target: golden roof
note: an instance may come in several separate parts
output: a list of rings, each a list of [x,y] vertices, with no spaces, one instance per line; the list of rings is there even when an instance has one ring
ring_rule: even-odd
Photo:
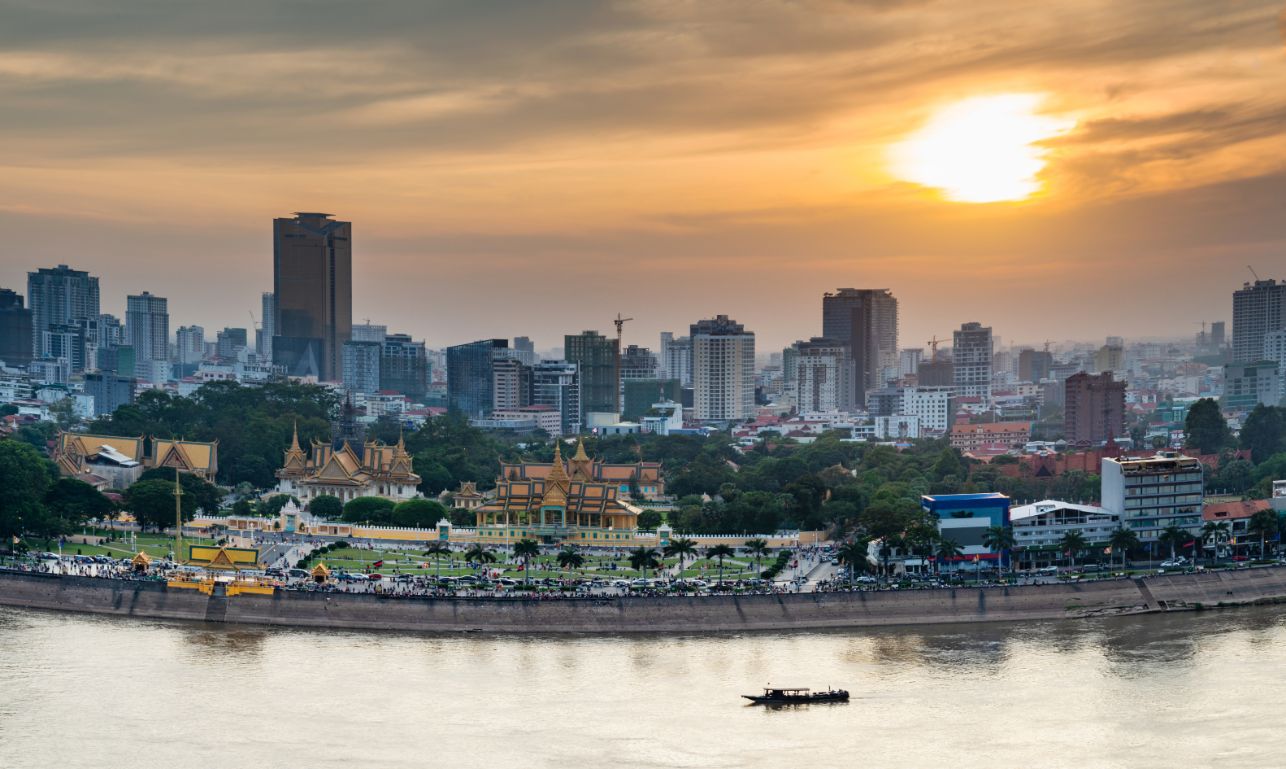
[[[323,563],[319,562],[310,572],[310,575],[315,578],[319,577],[323,578],[329,578],[331,572]]]
[[[143,457],[143,436],[137,438],[63,432],[60,436],[60,449],[65,453],[72,451],[82,456],[91,456],[97,454],[101,446],[106,446],[136,461],[141,461]]]
[[[569,479],[564,467],[559,444],[555,444],[555,451],[551,469],[545,480],[545,492],[541,505],[561,507],[567,506],[567,493],[570,487]]]

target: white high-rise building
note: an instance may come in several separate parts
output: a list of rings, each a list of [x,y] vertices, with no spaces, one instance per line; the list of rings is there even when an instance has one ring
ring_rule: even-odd
[[[694,416],[699,421],[742,421],[754,416],[754,382],[755,336],[724,314],[714,318],[700,321],[690,327],[693,366]]]
[[[808,341],[796,342],[793,346],[795,354],[790,357],[792,371],[785,379],[789,384],[787,390],[789,395],[793,396],[798,410],[802,413],[818,413],[851,412],[855,406],[854,368],[852,364],[851,347],[837,340],[815,337]]]
[[[990,405],[993,364],[993,348],[992,329],[975,322],[969,322],[962,325],[960,329],[953,333],[953,367],[954,384],[957,395],[966,397],[975,396],[981,398],[984,405]]]
[[[272,363],[272,339],[276,332],[275,327],[275,320],[276,310],[275,295],[271,292],[263,292],[261,299],[261,327],[256,333],[256,354],[261,362]]]
[[[949,387],[925,387],[905,388],[902,392],[902,402],[898,413],[919,417],[919,429],[924,433],[933,433],[944,434],[950,430],[954,415],[952,405],[953,389]]]
[[[681,387],[692,387],[692,347],[691,338],[687,336],[675,338],[672,332],[662,332],[658,364],[663,378],[678,379]]]
[[[203,359],[205,350],[204,330],[202,326],[193,325],[180,327],[177,331],[177,355],[179,364],[197,364]]]

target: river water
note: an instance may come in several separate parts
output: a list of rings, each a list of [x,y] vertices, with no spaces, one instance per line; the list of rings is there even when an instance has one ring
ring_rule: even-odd
[[[1286,730],[1280,726],[1280,706],[1286,691],[1286,608],[1070,622],[737,635],[642,637],[425,636],[164,623],[0,608],[0,768],[68,767],[400,768],[405,767],[966,767],[1266,767],[1286,764]],[[739,696],[767,684],[849,688],[851,703],[775,710],[743,705]]]

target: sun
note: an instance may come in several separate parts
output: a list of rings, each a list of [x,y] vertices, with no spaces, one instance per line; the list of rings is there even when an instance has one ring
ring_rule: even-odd
[[[1047,150],[1038,143],[1066,132],[1074,126],[1074,121],[1036,113],[1045,96],[1039,94],[1016,93],[975,97],[948,105],[939,111],[920,129],[891,149],[892,171],[901,179],[941,190],[947,199],[958,202],[983,203],[1025,200],[1041,189],[1039,174],[1045,166]]]

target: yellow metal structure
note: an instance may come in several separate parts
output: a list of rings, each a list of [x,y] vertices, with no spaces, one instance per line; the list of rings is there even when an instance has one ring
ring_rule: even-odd
[[[252,569],[258,566],[259,554],[257,549],[191,545],[189,549],[189,555],[188,562],[214,569]]]

